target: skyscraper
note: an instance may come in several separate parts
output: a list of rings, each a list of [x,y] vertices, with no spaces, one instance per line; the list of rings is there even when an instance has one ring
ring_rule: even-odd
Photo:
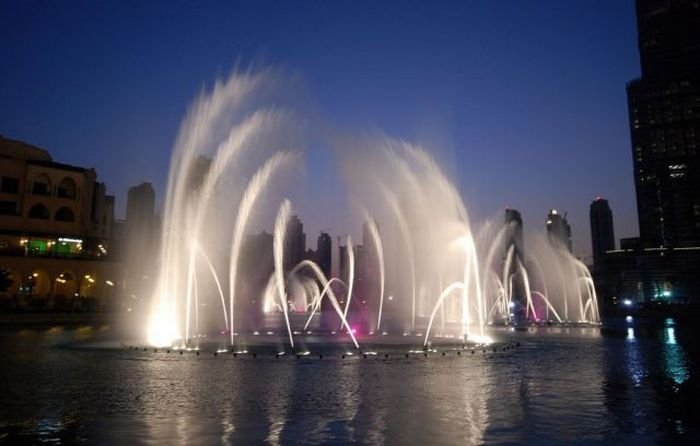
[[[698,146],[700,142],[700,0],[637,0],[636,5],[639,50],[642,76],[627,85],[628,107],[640,236],[638,240],[629,240],[618,250],[608,251],[605,256],[605,275],[610,291],[604,293],[612,302],[627,299],[644,304],[648,302],[678,304],[697,302],[700,295],[700,157]]]
[[[285,269],[291,269],[304,259],[306,251],[306,236],[303,230],[303,224],[297,215],[293,215],[290,219],[287,226],[285,249]]]
[[[521,213],[514,209],[506,208],[505,213],[505,238],[504,236],[505,244],[505,256],[512,245],[515,247],[515,254],[522,259],[524,254],[523,251],[523,223]]]
[[[274,271],[274,254],[273,249],[274,239],[272,234],[262,231],[261,233],[248,235],[243,244],[238,266],[242,280],[237,281],[238,309],[239,314],[243,316],[239,320],[243,326],[256,330],[261,329],[264,323],[265,302],[263,296],[268,282]]]
[[[130,292],[137,295],[149,295],[153,285],[151,280],[156,262],[157,244],[155,208],[155,193],[151,183],[144,182],[128,189],[126,213],[126,241],[125,250],[126,268]]]
[[[697,246],[700,241],[700,6],[697,0],[637,0],[638,43],[643,76],[627,84],[627,92],[641,243],[647,247],[678,246]]]
[[[551,209],[548,215],[546,225],[548,238],[551,244],[556,247],[568,250],[570,253],[572,251],[571,229],[566,218],[566,212],[563,216],[555,209]]]
[[[331,277],[332,255],[332,240],[329,234],[324,232],[321,232],[318,237],[317,241],[316,260],[323,273],[329,278]]]
[[[605,251],[615,250],[615,239],[612,213],[608,201],[598,196],[591,204],[589,213],[590,217],[591,232],[593,259],[595,269],[600,270],[604,268]]]
[[[508,282],[511,288],[512,300],[518,304],[511,311],[519,318],[524,316],[524,311],[526,307],[526,289],[522,274],[518,274],[519,269],[526,264],[524,256],[523,243],[523,223],[521,213],[514,209],[506,208],[504,222],[505,227],[504,238],[504,271],[505,277],[512,278]]]
[[[152,225],[155,218],[155,193],[151,183],[145,182],[137,186],[132,187],[128,190],[126,214],[126,221],[130,231],[137,229],[139,230],[146,227],[150,230],[150,225]]]

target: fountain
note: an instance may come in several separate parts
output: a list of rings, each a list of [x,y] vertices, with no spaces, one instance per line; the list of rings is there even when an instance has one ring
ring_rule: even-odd
[[[253,220],[271,209],[265,199],[276,181],[300,164],[306,143],[304,121],[284,100],[285,76],[276,70],[252,70],[235,73],[201,94],[187,114],[173,150],[165,202],[158,282],[144,336],[149,344],[156,347],[196,348],[205,337],[218,345],[217,351],[241,349],[247,336],[269,337],[293,350],[309,343],[312,330],[324,342],[347,342],[360,352],[363,341],[389,335],[411,341],[414,335],[426,350],[437,337],[463,344],[489,342],[488,327],[493,324],[568,323],[597,323],[599,319],[597,298],[589,271],[577,258],[543,240],[532,244],[528,259],[506,241],[503,225],[484,224],[474,233],[465,204],[451,181],[422,147],[383,136],[350,138],[327,137],[324,143],[336,152],[351,194],[362,205],[366,231],[364,246],[355,246],[347,235],[341,271],[331,275],[312,259],[300,259],[289,265],[288,231],[293,203],[286,196],[280,199],[272,237],[273,267],[263,286],[253,290],[241,266],[253,267],[244,252],[245,235],[253,229]],[[282,315],[277,326],[251,325],[261,315]],[[331,318],[330,329],[319,328],[320,318]],[[440,315],[440,334],[435,334],[434,321]]]

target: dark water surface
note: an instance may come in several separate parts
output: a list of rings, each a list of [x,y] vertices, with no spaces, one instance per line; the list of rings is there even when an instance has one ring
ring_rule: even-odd
[[[99,327],[18,329],[6,327],[0,331],[0,444],[72,443],[133,445],[140,444],[426,444],[700,444],[700,394],[698,385],[700,328],[669,319],[650,323],[614,321],[603,328],[554,328],[493,334],[502,342],[520,342],[520,347],[504,351],[458,355],[454,353],[404,356],[400,347],[386,360],[382,354],[367,359],[334,355],[298,359],[289,356],[278,359],[268,355],[243,358],[230,355],[157,353],[105,347],[98,342],[108,331]]]

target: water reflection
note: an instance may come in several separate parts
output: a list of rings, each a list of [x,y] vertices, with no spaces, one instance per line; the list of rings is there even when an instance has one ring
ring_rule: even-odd
[[[654,325],[621,319],[612,332],[571,327],[508,334],[523,343],[519,349],[456,356],[456,351],[426,359],[422,355],[341,359],[330,352],[323,359],[263,356],[257,358],[227,355],[168,354],[128,350],[100,351],[91,348],[56,346],[55,338],[70,335],[77,339],[99,330],[55,330],[49,338],[45,330],[0,337],[0,348],[5,354],[4,367],[0,367],[3,403],[0,407],[0,443],[83,442],[94,444],[158,443],[167,444],[341,444],[354,442],[368,444],[501,444],[626,443],[688,439],[697,435],[700,424],[700,399],[695,381],[692,339],[696,339],[696,330],[672,320]]]
[[[222,432],[221,439],[221,444],[232,444],[232,438],[235,431],[235,425],[226,417],[222,415],[221,422],[221,428]]]
[[[374,367],[370,364],[357,362],[355,368],[359,373],[359,368],[362,367],[364,377],[359,379],[357,390],[359,397],[359,404],[355,407],[351,423],[354,432],[361,433],[366,430],[365,435],[359,434],[363,441],[369,444],[381,444],[386,435],[388,412],[391,406],[391,398],[389,381],[393,378],[389,367]]]
[[[462,402],[461,400],[462,410],[457,412],[457,416],[464,414],[465,419],[468,420],[468,426],[464,433],[465,436],[463,440],[465,444],[482,444],[484,441],[484,434],[489,421],[487,405],[487,389],[490,384],[488,370],[476,374],[473,386],[474,392],[469,392],[466,388],[461,393]]]
[[[674,442],[692,432],[696,436],[698,431],[688,428],[699,424],[698,388],[693,376],[694,364],[690,351],[694,346],[693,341],[697,338],[698,328],[687,320],[681,323],[673,319],[659,320],[635,319],[622,320],[616,325],[611,325],[605,355],[607,359],[606,374],[606,403],[616,426],[615,430],[640,441],[648,436],[658,442]]]
[[[295,409],[290,404],[290,394],[295,387],[296,367],[289,370],[290,376],[286,379],[272,375],[263,374],[260,378],[266,383],[265,387],[268,394],[267,396],[261,396],[251,395],[251,398],[262,397],[264,402],[263,411],[265,412],[268,423],[268,428],[265,440],[266,443],[274,446],[281,444],[281,438],[288,416],[287,411]]]
[[[664,363],[664,369],[668,378],[678,385],[682,384],[688,380],[689,376],[689,372],[686,355],[681,345],[677,343],[675,329],[675,324],[674,320],[669,318],[666,322],[663,339],[664,343],[663,355]]]
[[[626,340],[628,341],[625,345],[625,353],[626,359],[625,363],[628,374],[635,387],[640,387],[645,376],[646,372],[642,356],[640,352],[640,346],[635,337],[635,331],[634,327],[627,327],[627,336]],[[631,319],[627,319],[627,323],[631,323]]]

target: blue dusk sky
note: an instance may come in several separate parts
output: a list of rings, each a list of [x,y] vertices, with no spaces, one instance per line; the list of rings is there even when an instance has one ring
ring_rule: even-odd
[[[343,129],[381,130],[390,135],[427,145],[460,189],[474,221],[499,216],[506,205],[522,210],[526,231],[543,230],[549,208],[568,212],[576,255],[590,255],[589,204],[598,194],[611,200],[617,238],[638,234],[624,83],[640,75],[633,0],[366,1],[66,1],[0,1],[0,134],[48,149],[56,161],[94,168],[118,200],[118,217],[123,217],[127,188],[142,181],[152,181],[162,203],[171,146],[187,106],[201,88],[240,65],[263,61],[301,74],[315,109]],[[315,223],[311,213],[301,215],[311,241],[322,226],[344,229],[342,221]],[[328,160],[312,151],[307,161],[309,169],[324,168]],[[342,187],[333,184],[323,192],[331,194]]]

